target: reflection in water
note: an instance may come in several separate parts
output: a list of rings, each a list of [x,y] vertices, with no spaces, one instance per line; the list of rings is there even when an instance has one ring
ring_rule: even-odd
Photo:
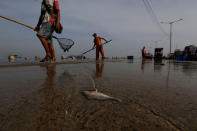
[[[185,62],[183,63],[182,64],[182,70],[185,74],[189,76],[193,76],[194,75],[195,76],[197,69],[197,63],[195,62]]]
[[[16,60],[12,60],[10,58],[9,62],[11,62],[9,63],[16,62]]]
[[[45,76],[47,76],[44,83],[43,84],[44,87],[47,88],[53,88],[52,85],[53,87],[54,78],[56,74],[56,64],[51,64],[53,65],[47,65],[46,68],[47,71],[46,72],[47,75]]]
[[[90,75],[89,77],[91,80],[94,90],[86,90],[81,92],[83,96],[84,95],[88,100],[100,100],[102,101],[107,100],[111,100],[119,102],[121,102],[121,100],[107,95],[103,93],[97,91],[99,90],[96,88],[96,85],[94,80]],[[98,78],[102,77],[102,74],[104,70],[104,60],[102,60],[101,65],[100,67],[100,61],[97,61],[96,64],[96,78]]]
[[[127,63],[133,63],[133,59],[127,59]]]
[[[166,85],[167,89],[169,86],[169,82],[170,74],[170,70],[171,68],[170,67],[171,63],[169,62],[167,70],[167,72]]]
[[[154,59],[154,65],[162,65],[162,59]]]
[[[56,64],[50,64],[52,65],[43,66],[46,67],[46,78],[43,84],[41,85],[44,87],[41,91],[41,92],[43,95],[43,102],[41,106],[42,110],[40,117],[37,120],[37,126],[38,124],[37,130],[39,130],[43,128],[42,125],[46,125],[45,126],[44,128],[49,129],[51,129],[53,125],[51,119],[52,121],[52,117],[55,116],[56,111],[55,100],[56,94],[54,90],[54,79],[56,75]]]
[[[151,64],[152,63],[152,59],[148,59],[142,58],[141,65],[141,69],[143,73],[147,67],[146,66]],[[149,65],[149,67],[150,67],[150,66]]]
[[[154,59],[154,71],[161,71],[162,67],[163,63],[162,65],[162,59]]]
[[[146,60],[145,58],[142,58],[141,69],[144,73],[145,68],[145,64]]]
[[[153,67],[154,67],[154,71],[157,72],[161,72],[161,71],[165,64],[164,64],[162,59],[154,59],[154,63],[152,67],[152,63],[152,60],[142,59],[141,64],[141,68],[142,72],[144,72],[146,68],[147,64],[151,65],[151,66],[148,66],[152,68]],[[169,85],[170,70],[170,64],[171,64],[169,60],[168,67],[166,67],[164,68],[166,76],[166,87],[170,86]]]
[[[100,65],[100,61],[97,61],[96,64],[96,76],[97,78],[102,77],[102,74],[104,70],[104,61],[103,59]]]

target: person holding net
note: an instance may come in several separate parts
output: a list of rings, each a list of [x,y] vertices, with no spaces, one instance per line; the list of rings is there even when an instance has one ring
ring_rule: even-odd
[[[54,47],[52,41],[52,35],[55,29],[57,30],[61,30],[60,17],[60,13],[59,4],[58,0],[44,0],[42,1],[41,10],[41,14],[37,25],[34,30],[37,31],[37,35],[41,42],[45,50],[46,54],[46,56],[39,62],[43,62],[47,61],[52,60],[52,62],[56,62],[55,53]]]
[[[94,37],[94,44],[93,49],[94,49],[96,45],[96,60],[100,59],[99,58],[99,51],[101,53],[102,57],[102,59],[106,58],[104,57],[104,53],[103,46],[101,40],[104,40],[107,44],[108,42],[106,39],[99,36],[98,37],[96,33],[95,32],[92,36]]]

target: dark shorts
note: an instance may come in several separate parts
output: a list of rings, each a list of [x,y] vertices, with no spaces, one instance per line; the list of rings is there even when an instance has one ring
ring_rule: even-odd
[[[54,29],[53,25],[51,23],[47,22],[46,23],[42,23],[40,30],[37,32],[37,35],[42,37],[46,38],[46,39],[48,43],[52,43],[52,36]]]

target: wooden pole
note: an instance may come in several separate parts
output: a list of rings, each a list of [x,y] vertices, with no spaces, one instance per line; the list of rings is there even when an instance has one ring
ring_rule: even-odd
[[[34,30],[34,27],[30,26],[15,20],[11,19],[7,17],[3,16],[0,14],[0,17],[13,22],[21,25],[29,28],[33,30]]]

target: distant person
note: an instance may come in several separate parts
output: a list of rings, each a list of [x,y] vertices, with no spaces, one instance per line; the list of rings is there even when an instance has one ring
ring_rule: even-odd
[[[104,56],[103,46],[101,40],[105,40],[103,41],[108,42],[107,40],[99,36],[98,37],[96,33],[95,32],[92,36],[94,37],[94,44],[93,49],[96,45],[96,60],[100,59],[99,58],[99,51],[101,53],[102,57],[102,59],[106,58]]]
[[[45,50],[46,54],[46,56],[39,62],[43,62],[47,61],[52,60],[52,62],[56,62],[55,53],[54,47],[52,41],[52,35],[55,29],[59,29],[59,31],[61,27],[60,22],[60,13],[59,4],[58,0],[43,0],[42,2],[41,9],[41,13],[37,26],[35,27],[35,31],[37,31],[37,35],[41,42]]]
[[[146,56],[146,52],[145,45],[142,50],[142,57],[145,58]]]

